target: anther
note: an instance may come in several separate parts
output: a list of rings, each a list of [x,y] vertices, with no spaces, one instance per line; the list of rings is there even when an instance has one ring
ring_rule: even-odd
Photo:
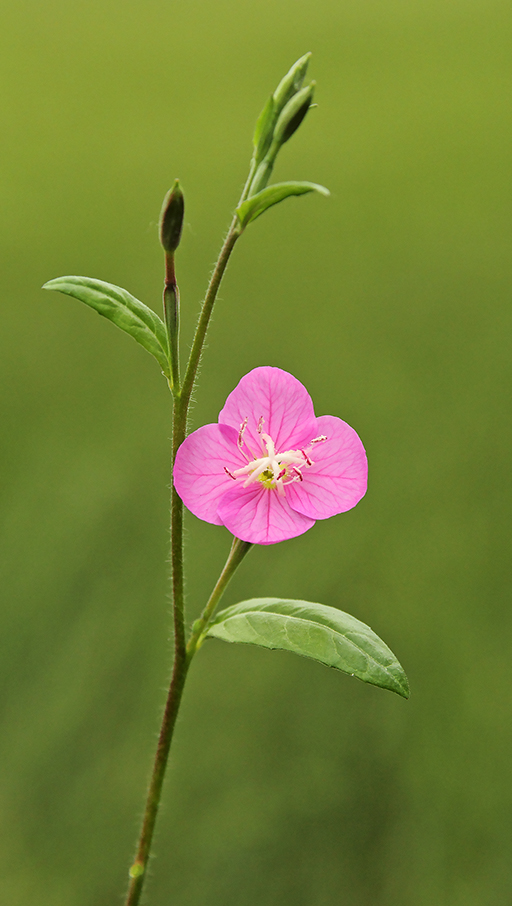
[[[248,421],[248,417],[246,417],[242,423],[241,423],[239,431],[237,444],[240,450],[242,448],[243,444],[243,436],[245,432],[247,425]]]
[[[323,435],[321,435],[316,438],[312,439],[309,444],[314,444],[327,441],[327,436]]]
[[[301,450],[301,452],[305,460],[307,465],[310,466],[314,464],[312,462],[304,450]]]
[[[229,477],[236,481],[236,477],[227,469],[228,468],[224,466],[224,470]]]

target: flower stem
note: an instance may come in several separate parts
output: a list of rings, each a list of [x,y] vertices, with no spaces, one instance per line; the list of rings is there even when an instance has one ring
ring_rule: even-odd
[[[234,537],[230,553],[223,570],[200,617],[194,624],[191,635],[186,648],[188,664],[201,644],[219,601],[228,583],[245,556],[253,545]]]
[[[174,260],[174,254],[168,252],[165,256],[165,274],[163,298],[163,303],[165,322],[169,339],[171,374],[171,389],[174,395],[179,394],[180,390],[179,338],[179,312],[180,302],[179,289],[176,282]]]

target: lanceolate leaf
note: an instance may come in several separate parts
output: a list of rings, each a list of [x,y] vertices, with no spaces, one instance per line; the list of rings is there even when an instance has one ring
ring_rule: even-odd
[[[403,669],[390,649],[369,627],[352,616],[335,608],[305,601],[275,598],[256,598],[239,603],[220,612],[208,629],[207,636],[230,642],[251,644],[271,649],[284,649],[308,657],[357,677],[365,682],[391,690],[405,698],[409,697],[409,685]]]
[[[129,334],[157,359],[165,375],[169,377],[170,373],[168,343],[165,327],[161,319],[148,307],[122,288],[93,278],[77,276],[66,276],[51,280],[44,285],[44,289],[55,290],[73,297],[85,303]]]
[[[326,196],[330,194],[326,188],[314,183],[303,181],[291,181],[271,185],[244,201],[236,211],[242,227],[253,221],[270,207],[289,197],[302,195],[314,191]]]

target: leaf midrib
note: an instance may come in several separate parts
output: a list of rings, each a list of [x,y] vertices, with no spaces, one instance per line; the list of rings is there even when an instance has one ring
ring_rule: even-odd
[[[123,297],[119,298],[116,296],[114,299],[113,304],[117,303],[123,306],[129,314],[136,318],[141,325],[152,333],[163,352],[168,356],[168,350],[164,347],[154,328],[149,326],[142,318],[138,311],[131,308],[128,303]],[[99,290],[95,287],[87,287],[89,288],[101,295],[101,290]],[[145,304],[138,300],[132,296],[133,299],[141,304]],[[157,314],[153,311],[154,318],[158,318]],[[108,298],[108,293],[103,294]],[[152,311],[148,306],[148,311],[152,312]],[[76,284],[67,284],[73,286]]]
[[[398,682],[396,676],[389,671],[389,668],[381,664],[367,652],[350,639],[349,639],[340,632],[322,623],[317,622],[316,624],[338,635],[343,638],[358,651],[365,655],[371,662],[383,670],[396,682]],[[276,616],[280,616],[284,618],[298,621],[307,624],[315,623],[305,618],[282,614],[271,611],[255,610],[253,611],[247,611],[235,614],[213,625],[221,625],[221,622],[227,623],[231,619],[242,616],[246,616],[250,614],[262,614],[267,613]]]

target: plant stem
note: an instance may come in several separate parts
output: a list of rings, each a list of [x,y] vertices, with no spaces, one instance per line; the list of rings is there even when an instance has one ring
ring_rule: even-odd
[[[235,214],[212,274],[199,318],[181,390],[182,401],[187,412],[208,327],[218,290],[230,256],[236,242],[243,231],[238,218]],[[246,198],[250,188],[255,168],[254,157],[250,166],[249,174],[237,206],[238,208]]]
[[[130,883],[125,906],[137,906],[143,887],[155,825],[161,797],[163,783],[174,729],[190,661],[187,657],[185,642],[184,613],[183,548],[183,505],[173,486],[171,493],[171,552],[174,641],[174,657],[172,675],[156,750],[153,769],[148,791],[144,817],[135,860],[130,869]],[[183,412],[180,398],[175,396],[173,410],[173,430],[172,465],[177,451],[185,436],[186,416]]]
[[[179,289],[176,282],[174,264],[174,255],[166,252],[165,259],[165,274],[163,298],[164,317],[169,341],[171,373],[171,390],[175,396],[179,394],[180,390],[179,338],[179,310],[180,302]]]
[[[234,538],[229,557],[202,615],[195,625],[188,648],[185,641],[183,555],[183,505],[173,485],[171,493],[171,546],[172,596],[174,631],[174,657],[172,675],[156,751],[136,858],[130,869],[130,882],[125,906],[137,906],[143,888],[174,728],[190,663],[199,646],[200,640],[227,584],[251,545]],[[220,284],[233,248],[242,231],[238,219],[235,215],[211,277],[200,315],[183,383],[180,388],[179,359],[179,297],[174,270],[174,259],[166,255],[166,275],[164,291],[164,309],[171,349],[172,372],[173,420],[172,467],[178,449],[185,438],[189,404],[209,322]],[[249,189],[253,169],[253,165],[239,203],[244,199]]]
[[[233,248],[241,233],[237,218],[234,219],[222,248],[210,281],[199,318],[181,391],[182,402],[187,410],[190,400],[205,339],[214,304],[221,281]]]
[[[188,670],[193,657],[201,643],[201,639],[228,583],[252,545],[234,537],[228,558],[201,617],[196,623],[187,648],[181,646],[176,650],[171,682],[158,741],[154,764],[136,858],[130,869],[130,883],[125,906],[137,906],[142,891],[161,795],[171,742]]]

